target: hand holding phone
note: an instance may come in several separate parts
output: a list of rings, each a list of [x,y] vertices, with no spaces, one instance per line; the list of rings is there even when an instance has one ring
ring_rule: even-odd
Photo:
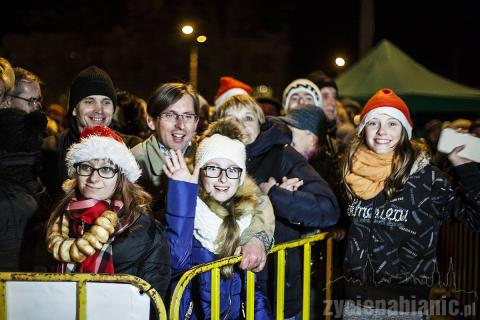
[[[457,147],[465,145],[464,149],[458,152],[458,156],[477,162],[480,162],[480,138],[475,137],[468,134],[461,133],[457,132],[453,129],[449,128],[446,128],[442,130],[437,147],[438,151],[449,154]]]

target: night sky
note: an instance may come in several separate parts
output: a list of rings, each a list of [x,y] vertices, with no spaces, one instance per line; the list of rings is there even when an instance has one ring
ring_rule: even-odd
[[[344,55],[350,65],[359,59],[358,45],[359,1],[289,1],[285,0],[271,1],[236,0],[230,1],[109,0],[57,1],[28,0],[13,2],[2,8],[0,35],[0,55],[6,57],[16,66],[22,66],[36,73],[43,79],[45,95],[51,102],[61,99],[61,95],[66,92],[73,77],[84,67],[95,64],[105,69],[112,77],[117,86],[146,98],[156,85],[165,81],[188,80],[188,57],[191,41],[179,33],[180,26],[186,22],[191,22],[199,33],[207,35],[208,41],[199,47],[199,90],[211,103],[217,89],[219,76],[231,75],[252,85],[270,84],[278,99],[285,85],[296,77],[304,76],[314,70],[321,70],[334,78],[339,72],[332,63],[336,54]],[[376,1],[374,45],[383,38],[388,39],[418,62],[434,72],[463,84],[480,88],[480,45],[478,38],[480,23],[477,12],[465,1],[429,4],[418,1]]]

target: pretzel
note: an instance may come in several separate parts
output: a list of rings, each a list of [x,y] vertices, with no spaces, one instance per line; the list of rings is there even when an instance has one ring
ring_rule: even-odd
[[[58,241],[53,244],[52,253],[55,259],[59,261],[61,261],[61,259],[59,255],[59,251],[60,245],[64,242],[62,241]]]
[[[115,212],[108,210],[104,212],[101,216],[107,218],[115,228],[116,224],[117,226],[118,220],[118,216]]]
[[[71,262],[70,251],[70,249],[73,243],[74,243],[74,239],[70,238],[62,242],[59,249],[59,255],[62,261],[67,262]]]
[[[105,229],[109,234],[110,235],[114,233],[115,229],[114,225],[113,225],[109,219],[103,216],[101,216],[96,219],[95,224]]]
[[[63,242],[64,239],[63,236],[59,235],[55,235],[55,236],[50,239],[49,238],[48,245],[48,251],[51,252],[53,251],[54,246],[56,242]]]
[[[96,236],[96,237],[100,243],[106,243],[107,242],[109,238],[109,234],[107,230],[106,229],[102,227],[97,225],[93,225],[90,229],[90,231],[89,232]]]
[[[83,262],[86,258],[86,257],[79,249],[75,242],[71,244],[70,251],[69,250],[71,260],[75,262],[79,263]]]
[[[87,256],[92,256],[95,252],[95,248],[92,247],[88,241],[83,238],[78,238],[77,240],[76,238],[75,245],[77,246],[81,253]]]
[[[92,247],[98,250],[99,250],[102,248],[103,244],[97,239],[95,235],[89,232],[86,232],[82,237],[89,242]]]

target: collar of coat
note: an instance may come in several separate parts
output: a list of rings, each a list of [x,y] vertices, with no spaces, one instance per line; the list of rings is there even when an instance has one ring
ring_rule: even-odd
[[[165,163],[165,156],[160,147],[160,144],[158,140],[155,132],[145,141],[146,155],[147,155],[149,164],[154,175],[161,175],[163,171],[163,166]],[[188,161],[195,153],[196,146],[194,141],[192,141],[185,151],[185,155]]]

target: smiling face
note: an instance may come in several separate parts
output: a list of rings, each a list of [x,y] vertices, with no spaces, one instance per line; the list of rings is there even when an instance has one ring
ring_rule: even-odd
[[[112,116],[114,111],[114,106],[112,101],[109,97],[101,95],[92,95],[84,98],[79,102],[73,112],[73,114],[76,118],[78,127],[80,132],[85,128],[89,127],[102,126],[109,126],[112,120]]]
[[[206,176],[205,170],[201,170],[201,181],[204,188],[207,193],[213,198],[217,201],[221,203],[227,201],[234,196],[238,189],[240,183],[240,179],[232,179],[228,178],[226,172],[222,171],[219,177],[215,178],[211,178]],[[229,159],[223,158],[218,158],[207,161],[203,167],[212,166],[218,167],[224,169],[234,167],[238,168],[238,165]]]
[[[163,118],[159,115],[157,118],[147,117],[147,123],[151,130],[155,130],[157,135],[159,142],[169,149],[180,150],[185,150],[188,145],[196,133],[198,120],[191,123],[185,121],[183,117],[178,117],[174,120]],[[185,95],[175,103],[166,108],[162,113],[173,113],[177,115],[190,114],[195,115],[195,111],[192,97],[186,93]]]
[[[394,149],[400,140],[403,128],[401,123],[397,119],[385,114],[379,114],[370,120],[365,126],[365,138],[368,148],[378,154],[384,154],[394,150]]]
[[[119,174],[117,172],[111,179],[103,178],[99,175],[98,171],[93,171],[91,175],[87,176],[82,176],[78,175],[78,189],[80,193],[83,197],[101,200],[105,200],[109,199],[113,196],[116,187]],[[90,160],[90,161],[83,162],[94,168],[108,167],[115,168],[111,161],[105,160]]]
[[[325,87],[320,90],[322,96],[323,106],[323,110],[328,120],[331,121],[335,120],[337,115],[337,104],[336,100],[337,96],[337,92],[335,88],[333,87]]]

